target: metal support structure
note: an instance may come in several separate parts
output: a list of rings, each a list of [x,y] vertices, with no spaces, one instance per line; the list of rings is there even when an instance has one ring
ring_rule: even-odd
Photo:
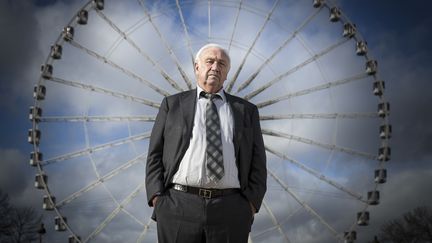
[[[51,47],[49,55],[41,68],[40,78],[34,89],[33,95],[35,103],[30,109],[29,116],[32,126],[28,133],[28,141],[33,147],[30,157],[30,163],[38,172],[35,177],[35,187],[44,191],[43,208],[56,214],[55,225],[57,231],[70,231],[69,242],[87,242],[95,239],[121,211],[143,229],[137,240],[138,243],[153,229],[154,225],[151,220],[144,222],[125,207],[145,189],[142,183],[120,203],[105,183],[135,165],[144,163],[146,155],[138,154],[135,142],[146,141],[150,136],[150,132],[134,134],[131,122],[155,122],[155,115],[140,114],[134,115],[95,115],[87,110],[86,114],[55,114],[46,107],[47,87],[50,95],[55,94],[50,85],[54,83],[79,89],[90,94],[97,93],[123,101],[141,104],[155,109],[159,109],[159,101],[154,101],[94,85],[94,80],[71,81],[61,73],[62,69],[57,67],[58,60],[63,59],[67,60],[70,48],[82,51],[105,65],[114,69],[153,90],[161,96],[171,95],[155,80],[150,81],[108,58],[123,43],[127,43],[139,54],[177,91],[183,91],[182,87],[165,71],[158,60],[151,58],[143,46],[139,46],[131,37],[133,32],[146,22],[151,25],[177,68],[189,89],[192,85],[174,51],[155,20],[166,13],[150,13],[142,0],[137,0],[144,10],[144,17],[128,28],[121,29],[119,24],[105,12],[105,0],[91,0],[78,10]],[[365,73],[329,82],[324,78],[323,84],[280,95],[272,95],[256,105],[260,108],[267,107],[282,101],[328,89],[330,93],[335,86],[346,84],[369,77],[368,81],[373,80],[371,93],[379,100],[377,111],[368,112],[299,113],[285,114],[281,113],[261,115],[259,120],[266,121],[289,119],[335,119],[336,124],[339,119],[374,119],[382,121],[376,134],[381,141],[377,155],[367,153],[279,131],[262,128],[263,134],[323,148],[332,151],[336,151],[378,162],[378,166],[373,175],[374,188],[369,188],[366,200],[362,195],[331,179],[327,175],[306,166],[304,162],[296,160],[266,144],[266,151],[306,172],[310,175],[331,186],[359,202],[365,207],[358,211],[355,223],[345,233],[336,231],[335,227],[325,220],[322,214],[314,209],[297,195],[270,168],[268,173],[289,196],[299,203],[300,207],[308,212],[330,231],[337,241],[354,242],[357,236],[356,225],[364,226],[369,224],[370,218],[368,206],[380,204],[380,192],[378,186],[386,182],[387,172],[384,165],[390,160],[391,150],[388,142],[392,134],[392,128],[388,121],[390,105],[384,98],[385,84],[378,76],[378,62],[368,54],[367,43],[357,30],[340,9],[332,6],[331,1],[314,0],[312,4],[316,9],[303,20],[277,48],[271,55],[263,55],[254,49],[257,42],[268,25],[274,21],[273,12],[277,10],[279,0],[275,0],[271,9],[264,11],[246,1],[236,2],[207,0],[207,40],[225,41],[229,46],[228,51],[235,47],[246,51],[234,76],[227,86],[227,91],[232,90],[249,56],[254,55],[262,61],[259,66],[238,88],[238,93],[251,84],[264,68],[268,67],[271,71],[272,60],[287,47],[293,39],[298,39],[311,57],[276,77],[246,95],[244,99],[251,99],[265,90],[311,63],[315,63],[320,70],[319,58],[331,52],[348,41],[356,43],[352,54],[365,58]],[[82,240],[69,226],[63,211],[73,201],[100,186],[108,192],[109,198],[115,205],[115,209],[88,235]],[[47,168],[51,164],[72,159],[81,156],[88,156],[97,179],[57,201],[55,195],[49,190]],[[83,124],[87,148],[69,152],[44,160],[42,151],[48,147],[41,135],[50,124],[62,123],[66,125],[79,122]],[[330,13],[330,21],[341,23],[343,39],[316,53],[309,48],[303,40],[300,32],[313,21],[320,12],[327,7]],[[92,11],[118,34],[119,38],[110,48],[107,55],[103,55],[81,44],[80,31],[91,24],[89,17]],[[92,153],[129,143],[137,156],[133,159],[125,161],[110,171],[102,174],[96,165]],[[90,147],[89,125],[99,122],[127,122],[128,136]],[[260,27],[252,43],[245,45],[235,40],[234,35],[243,10],[264,18],[264,23]],[[212,28],[219,20],[212,15],[212,8],[220,6],[236,9],[233,29],[229,37],[219,39],[213,35]],[[178,13],[178,25],[182,26],[192,64],[194,60],[192,47],[196,33],[190,32],[184,14],[191,10],[183,9],[194,2],[176,0],[175,4],[171,3],[168,7],[176,6]],[[286,242],[290,242],[289,238],[282,226],[286,221],[280,221],[265,200],[263,204],[272,225],[261,232],[263,234],[277,230]],[[39,242],[43,240],[40,232]],[[325,76],[321,69],[320,75]],[[42,109],[47,115],[42,115]]]

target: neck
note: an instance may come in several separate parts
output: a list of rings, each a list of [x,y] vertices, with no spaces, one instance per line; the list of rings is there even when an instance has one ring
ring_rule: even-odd
[[[219,92],[224,88],[222,87],[220,88],[216,90],[217,89],[208,89],[201,87],[198,83],[197,85],[205,92],[211,94],[215,94]]]

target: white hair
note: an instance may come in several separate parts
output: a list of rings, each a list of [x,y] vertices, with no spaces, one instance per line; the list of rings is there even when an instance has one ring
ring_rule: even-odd
[[[223,50],[222,51],[228,59],[229,65],[230,67],[230,61],[231,63],[230,57],[227,50],[220,45],[215,43],[209,43],[200,48],[198,52],[196,54],[195,59],[195,63],[198,63],[200,57],[203,51],[209,48],[217,48],[221,50]]]

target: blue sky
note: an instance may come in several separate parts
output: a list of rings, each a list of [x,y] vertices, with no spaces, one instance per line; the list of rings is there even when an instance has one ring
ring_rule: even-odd
[[[337,1],[339,5],[352,22],[356,23],[362,35],[367,41],[370,52],[379,63],[379,76],[386,81],[386,98],[391,104],[390,122],[393,127],[393,136],[391,140],[392,160],[386,165],[389,175],[388,183],[384,184],[382,204],[372,210],[374,222],[363,233],[369,236],[376,234],[381,224],[417,206],[432,204],[432,198],[427,192],[432,182],[432,169],[430,161],[432,156],[432,131],[429,126],[432,121],[429,107],[432,103],[430,78],[431,74],[430,64],[431,50],[430,44],[432,19],[428,10],[431,6],[430,2],[421,0],[403,2],[371,1]],[[28,119],[28,108],[33,104],[32,90],[38,79],[40,65],[45,61],[50,45],[54,42],[62,28],[76,11],[86,1],[56,1],[0,1],[0,25],[3,32],[0,42],[1,53],[0,62],[0,107],[2,114],[0,149],[0,189],[10,194],[12,202],[20,206],[27,205],[40,208],[42,193],[32,187],[35,169],[28,165],[28,157],[32,148],[27,142],[27,130],[31,125]],[[89,110],[86,102],[104,102],[96,95],[72,104],[67,101],[62,102],[64,114],[77,114],[86,110],[95,114],[111,114],[109,110],[102,106],[96,106]],[[89,128],[93,141],[107,141],[122,137],[128,128],[121,126],[97,126]],[[105,159],[114,160],[115,156],[134,156],[124,152],[147,146],[143,143],[118,153],[106,154],[97,154],[94,159],[101,162]],[[301,130],[305,134],[312,136],[327,135],[317,124],[310,122],[310,127],[318,129],[309,131]],[[284,174],[289,182],[303,181],[303,176],[290,181],[290,174],[298,171],[284,165],[272,167],[276,169],[292,170]],[[329,156],[324,152],[318,149],[302,158],[312,161],[319,160],[318,154]],[[197,4],[197,8],[186,8],[186,13],[191,13],[190,21],[205,17],[192,14],[206,4]],[[246,29],[235,38],[241,42],[250,43],[250,38]],[[139,94],[135,86],[121,87],[113,84],[110,88],[122,89],[133,94]],[[131,123],[132,132],[145,132],[149,125],[142,127],[140,123]],[[164,18],[155,18],[164,31],[173,29],[174,22],[163,23],[158,21]],[[149,40],[148,45],[161,46],[153,50],[156,58],[163,47],[156,40]],[[124,112],[141,114],[141,106],[130,105]],[[328,175],[336,177],[341,175],[335,169],[339,163],[330,164]],[[62,137],[52,138],[51,145],[57,140],[67,145],[72,137],[69,133],[62,142]],[[361,171],[365,168],[359,165],[358,168],[347,167],[345,172],[356,176],[356,170]],[[196,35],[208,32],[198,24],[191,32]],[[121,114],[122,103],[109,100],[116,108],[114,114]],[[266,42],[259,42],[256,52],[266,53]],[[268,11],[272,6],[272,2],[263,2],[257,7]],[[284,36],[274,33],[265,37],[276,42]],[[288,150],[303,156],[299,151],[308,147],[292,146]],[[160,99],[159,95],[150,92],[143,94],[154,100]],[[318,197],[319,192],[312,196],[304,191],[308,188],[296,192],[311,198]],[[299,224],[308,219],[305,212],[297,217]],[[166,54],[160,59],[162,64],[169,63],[170,58]],[[120,132],[113,135],[105,133],[106,129],[112,129]],[[324,216],[338,215],[329,208],[329,212],[322,212]],[[140,15],[132,13],[128,17],[133,20],[138,20]],[[268,94],[264,94],[253,101],[264,101]],[[324,201],[316,200],[325,204],[334,202],[327,196]],[[114,16],[120,25],[127,26],[120,17]],[[277,63],[272,66],[276,72],[283,70]],[[119,177],[112,184],[125,182],[125,178]],[[118,51],[112,57],[122,59],[122,52]],[[172,70],[168,69],[168,73],[177,78],[181,77]],[[70,73],[70,78],[79,78],[81,73]],[[172,88],[166,83],[160,85],[173,93]],[[282,146],[275,140],[268,139],[275,147]],[[85,68],[90,63],[77,64],[76,68]],[[106,76],[121,77],[114,73],[107,71]],[[258,53],[250,59],[259,63]],[[261,23],[260,18],[256,18],[255,30]],[[120,193],[115,185],[109,185],[114,192]],[[233,48],[234,53],[245,54],[238,48]],[[103,28],[98,34],[103,36],[108,32]],[[301,106],[297,109],[306,111],[311,107]],[[275,203],[270,205],[278,211],[280,205]],[[271,69],[265,69],[262,75],[271,73]],[[85,177],[83,171],[76,171],[77,175]],[[45,215],[47,221],[51,220],[53,214]],[[265,225],[267,221],[261,220],[256,225]],[[245,72],[250,71],[255,66],[250,64]],[[106,34],[107,42],[115,40]],[[312,101],[319,100],[322,96],[316,95]],[[319,32],[323,39],[328,37],[325,33]],[[144,111],[154,114],[155,110],[148,109]],[[290,126],[304,128],[298,124],[294,123]],[[78,134],[81,128],[71,128]],[[130,172],[130,178],[140,177]],[[150,77],[158,75],[149,70]],[[183,60],[187,60],[187,55],[180,55]],[[81,218],[89,217],[91,210]],[[83,141],[83,137],[76,135],[78,140]],[[262,110],[271,114],[272,109]],[[97,202],[86,207],[98,206]],[[95,201],[100,200],[94,192]],[[124,48],[125,53],[129,53],[130,49]],[[79,56],[78,51],[70,55]],[[200,46],[200,40],[193,47]],[[301,52],[295,57],[301,59]],[[177,47],[185,46],[177,42]],[[129,68],[137,68],[132,63]],[[278,161],[274,157],[270,157],[272,161]],[[86,78],[96,77],[89,74]],[[287,89],[296,89],[295,85]],[[59,111],[58,107],[50,111]],[[214,33],[219,33],[215,26]],[[323,171],[324,167],[316,167]],[[90,65],[98,66],[96,62]],[[74,169],[74,167],[59,170]],[[73,171],[68,176],[75,175]],[[362,171],[359,176],[365,176]]]

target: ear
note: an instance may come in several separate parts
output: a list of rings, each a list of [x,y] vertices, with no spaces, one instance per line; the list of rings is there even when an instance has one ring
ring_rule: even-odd
[[[194,64],[194,68],[195,74],[197,72],[199,68],[199,65],[196,61]]]

